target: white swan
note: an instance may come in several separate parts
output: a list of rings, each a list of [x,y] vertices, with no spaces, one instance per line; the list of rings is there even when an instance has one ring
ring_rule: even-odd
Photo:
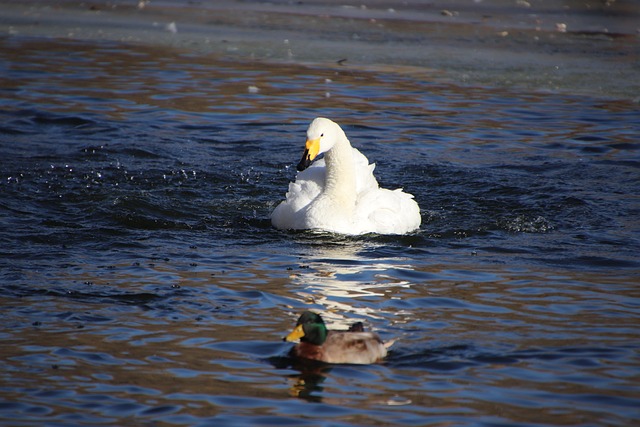
[[[412,195],[404,192],[400,188],[394,191],[380,188],[373,174],[375,164],[369,164],[367,158],[351,145],[344,132],[337,123],[325,118],[317,118],[312,121],[307,131],[306,149],[298,166],[298,174],[295,182],[290,183],[286,198],[276,207],[271,216],[272,224],[279,229],[304,229],[319,230],[352,235],[369,233],[390,234],[404,234],[418,229],[421,222],[420,210]],[[315,157],[324,152],[325,157],[310,165]]]

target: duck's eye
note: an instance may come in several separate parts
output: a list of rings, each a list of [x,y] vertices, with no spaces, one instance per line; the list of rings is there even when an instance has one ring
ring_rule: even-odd
[[[322,138],[324,135],[322,132],[320,136]]]

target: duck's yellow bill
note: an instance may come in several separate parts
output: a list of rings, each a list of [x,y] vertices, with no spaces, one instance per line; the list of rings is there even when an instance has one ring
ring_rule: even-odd
[[[303,325],[298,325],[294,330],[285,337],[285,341],[294,342],[299,340],[300,338],[304,337],[304,334]]]

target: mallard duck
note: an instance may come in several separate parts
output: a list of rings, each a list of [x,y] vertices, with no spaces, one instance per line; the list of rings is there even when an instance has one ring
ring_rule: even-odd
[[[375,165],[369,163],[368,159],[351,145],[344,132],[338,124],[326,118],[315,118],[307,130],[306,148],[297,168],[299,172],[294,183],[290,183],[286,197],[275,209],[271,216],[272,224],[279,229],[301,229],[318,230],[353,235],[370,233],[387,234],[405,234],[418,229],[421,223],[420,209],[412,195],[399,189],[391,190],[380,188],[373,172]],[[315,158],[325,152],[324,158],[312,164]]]
[[[293,342],[300,340],[298,344],[291,349],[290,356],[309,359],[336,364],[368,364],[381,361],[387,354],[387,348],[392,345],[393,341],[384,343],[377,334],[370,332],[364,332],[363,324],[359,322],[353,325],[347,330],[342,331],[328,330],[321,316],[306,310],[299,318],[293,331],[286,336],[283,340]]]

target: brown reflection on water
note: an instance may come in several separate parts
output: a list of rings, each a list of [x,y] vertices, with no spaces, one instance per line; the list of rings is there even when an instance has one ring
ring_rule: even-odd
[[[3,42],[2,51],[10,66],[13,77],[4,76],[1,81],[3,87],[15,91],[20,99],[38,105],[46,105],[57,111],[96,111],[117,119],[126,114],[159,110],[166,110],[203,113],[220,111],[229,114],[262,114],[279,107],[272,102],[274,98],[286,104],[286,108],[312,108],[326,98],[330,85],[321,77],[331,78],[338,74],[343,82],[351,84],[366,80],[366,76],[358,76],[351,72],[338,73],[337,69],[317,70],[310,75],[310,68],[292,64],[282,65],[249,62],[229,63],[204,55],[194,55],[181,51],[150,47],[124,47],[116,44],[99,47],[78,42],[38,40],[25,40],[18,42]],[[287,83],[288,79],[308,81],[303,90]],[[251,93],[250,87],[257,88],[258,94]]]
[[[192,402],[191,394],[213,396],[260,396],[266,398],[282,397],[283,392],[272,386],[264,388],[263,363],[242,361],[242,382],[234,378],[233,362],[244,360],[240,355],[207,347],[209,343],[224,341],[256,341],[255,331],[245,326],[234,326],[232,320],[222,326],[194,320],[149,319],[136,309],[127,311],[105,323],[70,325],[49,320],[33,325],[14,323],[20,335],[5,336],[0,356],[5,365],[4,383],[16,391],[13,396],[29,401],[33,389],[49,390],[54,396],[66,390],[74,392],[68,399],[82,403],[83,395],[104,394],[125,399],[134,399],[137,403],[151,407],[162,405],[178,405],[197,416],[210,416],[216,412],[215,406],[205,402]],[[71,304],[63,299],[56,304],[48,303],[44,308],[36,302],[29,305],[31,313],[41,309],[51,314],[79,310],[78,304]],[[5,300],[1,302],[3,312],[11,312],[11,322],[21,322],[15,315],[14,301]],[[113,307],[91,304],[83,309],[100,313],[113,312]],[[246,376],[255,375],[255,381],[247,381]]]
[[[213,56],[166,48],[109,44],[98,45],[79,42],[25,39],[21,40],[3,40],[0,48],[8,66],[8,73],[0,77],[2,87],[14,94],[17,104],[37,105],[56,112],[73,114],[100,113],[113,120],[152,121],[159,127],[168,117],[174,124],[220,126],[232,119],[248,123],[259,121],[300,124],[302,134],[305,124],[315,116],[329,114],[347,126],[371,127],[364,137],[375,137],[378,142],[412,144],[428,148],[429,157],[438,157],[443,161],[467,162],[474,166],[493,163],[496,151],[502,157],[507,149],[513,159],[527,157],[533,145],[547,149],[564,147],[567,141],[585,140],[586,149],[595,148],[603,158],[617,158],[626,145],[635,143],[636,129],[615,128],[615,122],[596,121],[597,109],[610,114],[627,114],[635,109],[632,101],[621,100],[594,104],[589,116],[578,116],[574,113],[584,108],[584,99],[567,97],[557,101],[548,114],[528,110],[528,105],[543,105],[549,102],[547,93],[513,93],[503,89],[459,86],[436,83],[430,70],[403,66],[332,66],[322,67],[306,66],[295,63],[229,62]],[[552,153],[558,158],[574,159],[576,150],[558,149]],[[593,140],[592,135],[606,134],[616,130],[616,140]],[[575,118],[559,127],[553,118],[564,113]],[[359,138],[353,141],[357,147],[367,141]],[[405,155],[412,158],[425,153],[410,152]],[[513,139],[513,131],[521,131],[517,139]]]

